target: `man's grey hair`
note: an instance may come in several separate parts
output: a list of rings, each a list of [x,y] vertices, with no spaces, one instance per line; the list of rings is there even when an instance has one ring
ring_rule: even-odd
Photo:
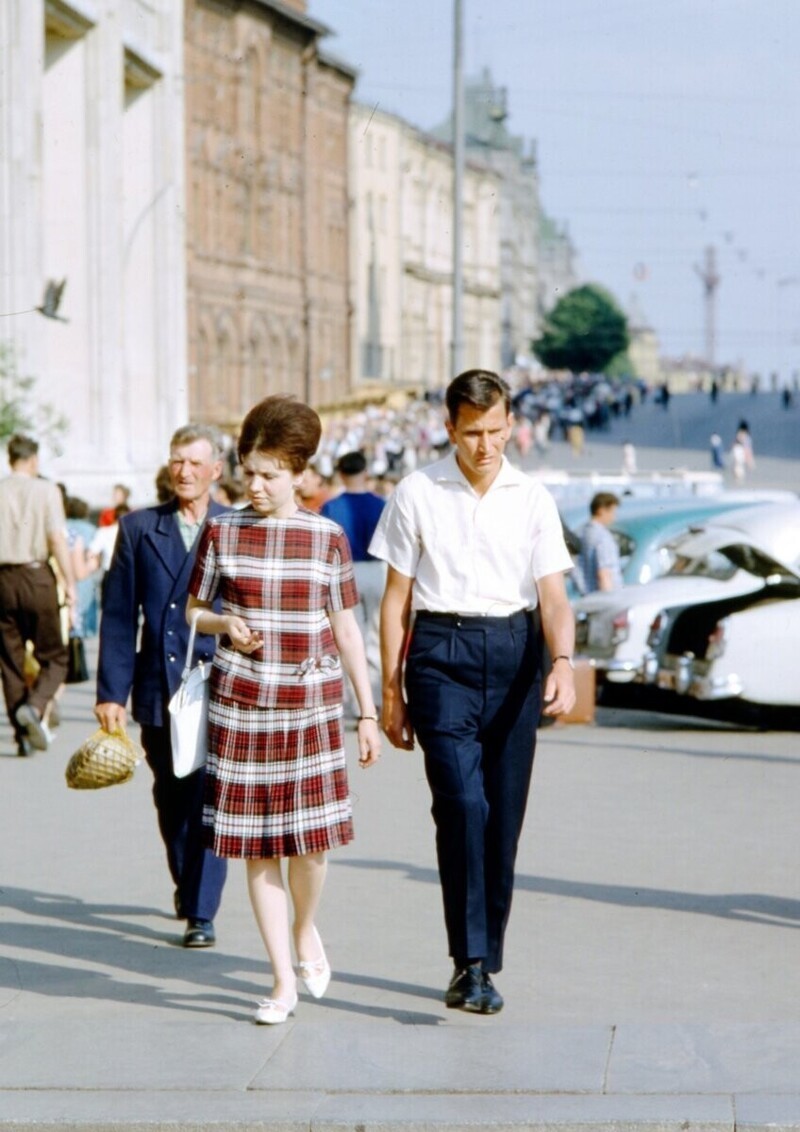
[[[196,424],[190,423],[177,429],[170,440],[170,453],[175,447],[187,445],[199,440],[205,440],[211,445],[214,461],[222,459],[224,454],[224,444],[222,435],[219,429],[211,425]]]

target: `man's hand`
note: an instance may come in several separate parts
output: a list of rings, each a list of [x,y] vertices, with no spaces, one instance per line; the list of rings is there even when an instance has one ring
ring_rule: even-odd
[[[100,703],[95,706],[94,713],[102,729],[108,733],[112,733],[117,730],[125,730],[127,721],[127,714],[124,706],[116,703]]]
[[[551,670],[545,684],[543,714],[550,716],[555,716],[569,712],[575,706],[576,696],[574,684],[574,674],[572,668],[564,662],[559,662]]]
[[[400,691],[393,689],[388,690],[384,688],[383,692],[382,715],[382,726],[385,734],[394,747],[403,750],[414,750],[414,735],[408,715],[407,708]]]

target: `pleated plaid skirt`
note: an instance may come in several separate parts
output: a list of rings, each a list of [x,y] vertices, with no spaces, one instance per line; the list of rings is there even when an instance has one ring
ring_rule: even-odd
[[[206,844],[218,857],[256,859],[289,857],[325,851],[348,843],[353,837],[352,812],[346,769],[341,703],[301,709],[263,709],[212,698],[209,710],[208,759],[206,767],[206,791],[203,820]]]

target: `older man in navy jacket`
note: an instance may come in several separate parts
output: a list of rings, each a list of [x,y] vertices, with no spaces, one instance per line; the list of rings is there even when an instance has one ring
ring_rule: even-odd
[[[107,732],[126,724],[128,699],[132,694],[132,715],[141,727],[142,742],[154,779],[153,795],[175,889],[175,914],[188,921],[182,943],[187,947],[209,947],[215,942],[213,921],[219,906],[227,865],[204,848],[202,830],[204,769],[180,779],[173,774],[168,703],[179,684],[188,645],[188,628],[185,618],[188,582],[194,562],[197,537],[207,517],[227,510],[211,500],[211,487],[222,471],[222,448],[215,428],[190,424],[178,430],[171,439],[169,469],[175,499],[165,504],[132,512],[121,519],[113,560],[105,581],[95,714]],[[194,659],[210,661],[215,649],[214,637],[198,636]]]

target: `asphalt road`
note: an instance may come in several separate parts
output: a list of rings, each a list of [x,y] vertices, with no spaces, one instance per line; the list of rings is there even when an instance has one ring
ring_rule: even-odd
[[[639,471],[671,472],[682,469],[707,472],[712,470],[709,439],[714,430],[722,437],[725,450],[729,450],[740,420],[747,420],[752,436],[756,465],[743,486],[800,490],[800,397],[791,410],[782,409],[778,394],[722,394],[714,405],[707,394],[698,393],[671,397],[666,409],[649,397],[645,403],[634,407],[629,417],[612,418],[609,428],[603,431],[587,431],[584,454],[575,457],[556,429],[549,452],[544,456],[531,452],[526,464],[530,469],[547,468],[582,473],[602,471],[618,473],[622,466],[622,445],[629,440],[635,445]],[[725,471],[726,482],[732,483],[730,473]]]

